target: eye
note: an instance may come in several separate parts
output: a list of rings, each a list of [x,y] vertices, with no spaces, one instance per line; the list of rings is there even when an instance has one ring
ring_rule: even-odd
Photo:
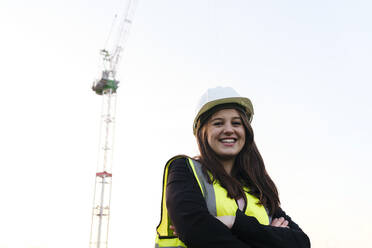
[[[243,125],[242,124],[242,122],[240,121],[234,121],[233,120],[232,125],[237,126]]]
[[[217,122],[213,122],[212,125],[215,126],[219,126],[223,125],[222,121],[215,121]]]

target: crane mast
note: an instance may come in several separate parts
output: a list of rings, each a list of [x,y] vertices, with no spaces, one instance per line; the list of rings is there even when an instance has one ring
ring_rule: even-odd
[[[95,184],[90,237],[90,248],[108,248],[109,221],[110,217],[110,205],[112,178],[113,148],[114,142],[115,120],[116,105],[117,91],[119,82],[116,76],[117,68],[119,64],[125,41],[126,41],[134,12],[136,0],[127,0],[125,9],[122,20],[117,31],[116,41],[114,41],[111,49],[102,49],[100,52],[102,57],[103,67],[100,79],[94,82],[92,88],[94,92],[102,97],[102,108],[100,124],[100,136],[98,162],[95,180]]]

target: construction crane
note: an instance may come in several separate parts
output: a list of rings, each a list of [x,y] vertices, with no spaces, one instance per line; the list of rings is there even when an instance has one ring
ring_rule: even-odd
[[[128,35],[137,2],[136,0],[126,0],[125,10],[117,29],[115,29],[115,23],[118,17],[116,15],[108,39],[106,42],[105,48],[100,51],[102,57],[103,67],[100,79],[94,82],[92,88],[94,92],[102,97],[102,107],[99,152],[98,163],[95,181],[95,185],[92,216],[92,220],[90,238],[90,248],[108,248],[109,221],[110,217],[110,204],[112,176],[113,148],[115,121],[116,102],[117,92],[119,82],[116,76],[117,71],[126,39]],[[110,48],[107,47],[111,37],[115,37]],[[114,29],[116,36],[110,35]]]

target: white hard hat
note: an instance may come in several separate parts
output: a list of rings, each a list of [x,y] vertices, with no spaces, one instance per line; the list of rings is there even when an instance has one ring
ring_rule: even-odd
[[[198,120],[201,115],[216,106],[222,104],[231,103],[235,103],[240,105],[244,108],[246,112],[250,122],[251,122],[254,113],[252,104],[249,98],[241,97],[233,88],[229,87],[217,87],[215,88],[211,88],[206,91],[201,97],[198,103],[196,111],[196,116],[193,125],[193,131],[196,136],[196,129]]]

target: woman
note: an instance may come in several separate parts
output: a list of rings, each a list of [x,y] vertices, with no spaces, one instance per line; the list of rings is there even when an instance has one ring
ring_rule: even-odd
[[[253,131],[250,125],[253,115],[253,107],[249,98],[241,97],[231,88],[217,87],[209,90],[203,95],[199,103],[199,110],[194,121],[193,129],[199,146],[200,155],[194,159],[184,156],[177,156],[169,160],[165,168],[163,183],[162,218],[157,230],[156,247],[173,247],[212,248],[226,247],[231,248],[268,247],[272,248],[279,247],[310,247],[310,242],[307,236],[299,227],[280,207],[278,192],[275,185],[267,173],[261,156],[255,144]]]

